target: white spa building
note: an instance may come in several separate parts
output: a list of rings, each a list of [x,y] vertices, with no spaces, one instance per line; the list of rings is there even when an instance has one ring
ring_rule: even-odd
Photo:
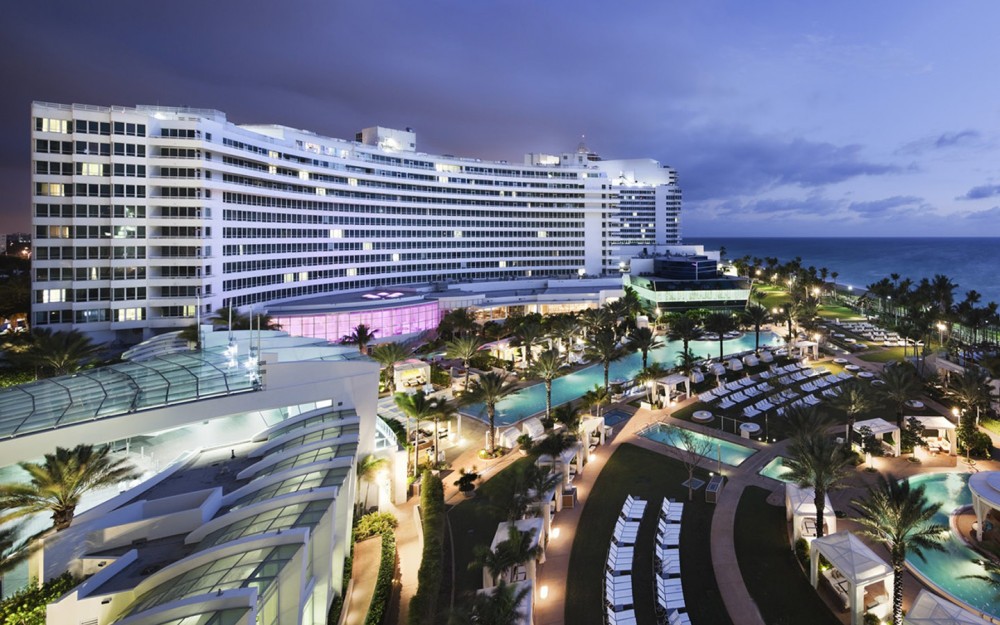
[[[265,308],[324,297],[358,299],[353,309],[381,308],[410,290],[450,290],[484,284],[529,282],[531,289],[547,289],[569,280],[598,282],[589,293],[618,282],[629,255],[680,243],[681,194],[674,170],[650,159],[602,160],[581,145],[577,152],[555,156],[529,153],[521,164],[420,153],[414,131],[369,127],[347,141],[278,125],[236,125],[219,111],[147,106],[107,107],[37,103],[32,106],[33,326],[84,331],[96,339],[131,343],[191,324],[224,306]],[[443,305],[385,320],[392,328],[378,336],[412,333],[435,327]]]

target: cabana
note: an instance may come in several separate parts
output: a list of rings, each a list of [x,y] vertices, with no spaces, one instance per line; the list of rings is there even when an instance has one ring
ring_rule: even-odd
[[[561,468],[563,473],[563,486],[569,486],[572,480],[571,469],[572,464],[576,461],[577,471],[582,470],[586,457],[583,442],[577,441],[567,448],[555,459],[551,456],[547,454],[540,456],[537,461],[537,465],[541,467],[546,467]]]
[[[743,363],[748,367],[756,367],[759,363],[758,357],[753,354],[748,355],[743,357]]]
[[[709,372],[717,376],[725,375],[726,371],[725,366],[720,363],[711,363],[709,366]]]
[[[894,424],[880,418],[874,418],[855,422],[853,427],[853,431],[860,434],[862,428],[866,427],[870,428],[871,432],[878,440],[882,441],[884,447],[891,451],[893,456],[900,456],[900,435],[899,428]],[[888,434],[892,435],[892,443],[887,442],[883,437]]]
[[[430,364],[418,359],[408,359],[393,366],[393,373],[395,388],[401,392],[413,393],[421,389],[430,382],[431,370]]]
[[[886,583],[891,585],[892,567],[888,564],[851,532],[843,531],[812,540],[810,552],[810,581],[815,589],[819,584],[819,556],[823,555],[833,568],[823,572],[846,609],[850,611],[852,625],[862,625],[864,612],[871,612],[883,619],[891,610],[891,603]]]
[[[977,520],[976,530],[978,539],[982,541],[986,518],[990,512],[1000,510],[1000,471],[983,471],[971,475],[968,482],[972,497],[972,504]]]
[[[797,349],[802,357],[811,355],[814,361],[819,359],[819,346],[817,342],[805,340],[795,342],[791,345],[792,349]]]
[[[939,415],[930,416],[908,416],[903,418],[905,423],[911,418],[916,418],[924,428],[924,440],[929,450],[934,451],[940,450],[954,454],[957,448],[957,432],[956,425],[947,418]]]
[[[690,380],[688,376],[680,373],[675,373],[656,380],[657,397],[661,394],[666,397],[666,403],[670,404],[678,385],[683,384],[685,389],[685,396],[690,398]]]
[[[785,483],[786,492],[785,497],[786,517],[792,524],[793,529],[792,544],[802,537],[811,542],[817,535],[816,521],[815,490],[811,488],[801,488],[792,483]],[[835,513],[829,497],[825,495],[823,519],[824,519],[824,535],[835,533],[837,526]]]
[[[521,532],[533,532],[529,547],[541,546],[538,557],[520,566],[513,572],[512,579],[507,579],[508,582],[528,581],[533,584],[536,578],[536,565],[545,562],[543,535],[543,519],[535,517],[528,519],[522,519],[514,522],[514,527]],[[511,522],[500,522],[490,547],[490,551],[495,551],[499,544],[509,539]],[[484,566],[483,571],[483,588],[493,588],[493,581],[490,573]]]
[[[772,352],[769,350],[762,350],[759,357],[762,363],[769,363],[773,362],[774,358]]]
[[[512,449],[518,446],[517,438],[522,434],[519,429],[512,427],[505,430],[498,432],[496,442],[497,446],[508,449]],[[488,437],[488,432],[486,434]]]
[[[540,440],[546,436],[545,428],[541,422],[537,417],[532,417],[522,422],[521,426],[522,434],[528,435],[533,441]]]
[[[740,371],[744,369],[743,364],[737,358],[732,358],[727,361],[726,365],[730,371]]]
[[[691,373],[690,378],[693,383],[698,384],[704,381],[704,376],[703,372],[698,369],[696,369]]]
[[[905,625],[990,625],[988,621],[926,590],[921,590],[903,620]]]
[[[583,418],[580,427],[581,439],[588,443],[588,447],[598,444],[605,445],[605,427],[604,417],[598,417],[588,416]],[[597,441],[593,440],[597,437]]]
[[[564,490],[564,484],[561,480],[555,486],[544,493],[532,507],[543,521],[543,542],[547,544],[548,538],[551,533],[552,518],[555,513],[562,510],[562,498]],[[538,493],[533,489],[529,491],[529,496],[534,496]]]

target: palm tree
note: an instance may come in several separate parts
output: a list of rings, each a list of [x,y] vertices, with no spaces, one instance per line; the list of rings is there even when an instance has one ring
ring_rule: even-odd
[[[461,400],[464,404],[483,403],[486,409],[489,427],[488,434],[487,452],[491,455],[495,454],[496,427],[495,423],[496,405],[504,398],[516,390],[516,385],[505,376],[490,371],[480,376],[478,380],[472,382],[471,388],[462,396]]]
[[[483,344],[480,338],[474,335],[461,335],[446,343],[446,356],[449,358],[455,358],[461,360],[465,369],[465,377],[463,389],[467,391],[470,377],[469,366],[470,361],[474,358]]]
[[[822,430],[815,430],[811,433],[801,435],[794,439],[790,447],[790,456],[785,462],[785,466],[788,470],[786,477],[797,483],[801,488],[814,488],[814,503],[816,510],[816,525],[817,539],[824,535],[823,523],[826,497],[829,492],[842,487],[842,483],[853,467],[851,458],[842,445],[835,443]]]
[[[989,384],[989,377],[984,371],[970,367],[964,371],[962,376],[953,378],[947,390],[946,394],[966,412],[971,415],[973,410],[975,411],[975,425],[978,426],[981,409],[989,407],[992,389]]]
[[[653,332],[649,327],[635,329],[629,337],[630,347],[639,350],[642,354],[642,365],[644,369],[648,366],[648,352],[653,349],[660,347],[663,343]]]
[[[529,321],[519,325],[515,332],[514,336],[517,344],[521,346],[524,351],[525,363],[531,368],[534,358],[533,347],[541,342],[545,336],[545,331],[541,324],[533,321]]]
[[[440,408],[437,401],[427,397],[423,390],[419,390],[411,395],[403,393],[396,393],[394,399],[396,404],[407,417],[407,426],[409,430],[409,419],[415,419],[414,431],[419,430],[420,422],[430,419]],[[417,455],[419,437],[415,436],[413,441],[414,455],[414,476],[420,461]]]
[[[689,350],[685,350],[678,353],[677,363],[676,367],[678,371],[682,372],[690,378],[696,369],[699,359]]]
[[[601,406],[610,402],[610,395],[606,387],[595,385],[593,389],[586,391],[581,398],[583,405],[589,408],[597,406],[597,417],[601,417]]]
[[[361,482],[369,482],[364,499],[359,501],[359,515],[363,513],[364,508],[368,500],[371,482],[375,479],[379,472],[388,466],[388,460],[383,457],[377,456],[373,454],[369,454],[359,461],[357,467],[358,490],[360,495]]]
[[[230,330],[250,330],[254,329],[275,330],[281,330],[281,325],[272,320],[271,316],[266,314],[243,314],[238,309],[229,307],[223,307],[216,310],[210,320],[212,324],[215,328],[226,328]]]
[[[642,301],[637,292],[632,286],[625,286],[623,296],[616,301],[617,307],[620,313],[634,320],[643,310],[643,306]]]
[[[771,316],[765,307],[758,305],[752,305],[745,310],[742,314],[743,323],[748,327],[753,327],[755,331],[755,352],[759,352],[760,342],[760,335],[761,327],[771,321]]]
[[[357,345],[360,354],[366,354],[368,345],[373,342],[375,338],[375,334],[379,330],[374,330],[362,323],[355,327],[351,333],[341,338],[340,343],[347,345]]]
[[[439,457],[439,440],[438,426],[441,421],[445,421],[450,422],[451,418],[457,415],[457,411],[455,403],[445,400],[437,403],[437,409],[429,416],[433,424],[433,439],[434,461],[436,467]]]
[[[499,543],[492,550],[481,544],[474,549],[474,560],[469,564],[469,569],[485,568],[491,575],[495,585],[500,578],[510,579],[517,567],[538,557],[541,552],[541,544],[532,546],[535,530],[520,531],[513,522],[509,522],[507,539]]]
[[[553,380],[558,374],[564,362],[562,357],[556,349],[550,349],[541,353],[536,360],[532,367],[533,374],[542,379],[545,385],[546,393],[546,420],[551,418],[552,399],[551,396]]]
[[[647,386],[647,395],[651,403],[653,400],[653,391],[654,385],[650,384],[663,377],[667,374],[667,370],[658,363],[653,363],[652,365],[641,370],[636,377],[636,382]]]
[[[694,317],[687,314],[683,314],[678,316],[670,322],[668,336],[670,340],[680,340],[683,344],[683,351],[688,353],[690,341],[698,339],[702,333],[697,321]]]
[[[574,317],[570,315],[563,315],[555,317],[551,324],[550,329],[551,334],[563,345],[564,350],[568,353],[572,347],[571,341],[580,329],[580,325]]]
[[[394,366],[398,363],[405,361],[412,355],[412,350],[398,342],[386,342],[372,347],[369,354],[375,361],[379,363],[383,371],[387,372],[388,389],[390,393],[395,393],[395,383]]]
[[[515,625],[523,620],[525,616],[521,611],[520,606],[531,591],[531,587],[527,585],[519,587],[502,580],[490,591],[473,595],[463,608],[453,613],[449,621],[449,625]]]
[[[610,364],[622,356],[622,351],[619,346],[613,330],[607,327],[603,327],[590,334],[587,339],[587,343],[586,352],[589,358],[598,360],[602,363],[604,374],[604,387],[608,389],[609,383],[609,372]]]
[[[863,529],[861,533],[888,548],[893,572],[893,625],[902,625],[903,577],[907,552],[911,552],[923,559],[925,550],[944,550],[941,544],[942,536],[948,532],[947,526],[932,522],[942,504],[931,504],[926,498],[923,486],[912,488],[908,479],[898,480],[892,475],[880,476],[877,484],[869,487],[866,498],[852,501],[853,508],[859,515],[856,519]]]
[[[53,331],[47,328],[33,330],[33,343],[20,358],[27,364],[49,372],[56,376],[70,374],[92,364],[100,352],[102,348],[93,344],[90,338],[76,330],[64,331]]]
[[[458,308],[450,311],[443,316],[438,326],[438,335],[447,342],[458,336],[474,334],[479,327],[474,317],[467,308]]]
[[[846,427],[845,441],[850,445],[852,438],[852,430],[856,417],[860,414],[870,411],[876,407],[876,400],[872,387],[856,378],[845,381],[840,387],[837,394],[825,400],[831,408],[841,410],[846,413],[848,420]]]
[[[883,372],[883,378],[884,384],[877,388],[877,393],[895,408],[897,427],[903,428],[903,414],[905,405],[919,396],[922,390],[922,384],[913,368],[908,363],[885,368]]]
[[[572,447],[578,440],[576,435],[568,431],[563,430],[551,433],[533,446],[532,450],[539,455],[549,455],[556,461],[564,451]]]
[[[789,406],[783,416],[787,437],[793,441],[802,440],[815,433],[820,434],[826,432],[834,422],[827,412],[819,412],[815,406],[801,404]]]
[[[579,410],[573,406],[572,401],[553,408],[551,417],[554,422],[564,425],[568,431],[575,432],[579,429],[581,420]]]
[[[82,444],[72,449],[58,447],[54,453],[45,454],[43,463],[20,462],[19,466],[30,475],[30,483],[6,484],[0,486],[0,524],[18,518],[47,511],[52,513],[53,526],[58,532],[70,527],[77,506],[85,493],[99,488],[112,486],[141,477],[142,472],[138,470],[125,458],[112,458],[110,447],[96,447]]]
[[[773,313],[773,320],[777,323],[787,323],[788,332],[785,339],[790,342],[793,336],[793,329],[792,325],[793,319],[793,314],[790,308],[785,307],[781,307],[774,310]]]
[[[704,324],[705,329],[709,332],[717,334],[719,345],[719,358],[722,359],[724,355],[724,347],[725,333],[730,332],[735,326],[734,320],[731,314],[723,312],[712,312],[706,318]]]

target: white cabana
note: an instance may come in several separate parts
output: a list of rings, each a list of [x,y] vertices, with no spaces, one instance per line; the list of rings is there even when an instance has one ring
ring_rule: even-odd
[[[415,392],[423,387],[430,382],[431,369],[430,364],[418,359],[408,359],[394,365],[393,372],[395,388],[401,392]]]
[[[555,513],[562,510],[562,497],[564,490],[564,484],[561,480],[552,488],[540,497],[538,503],[534,504],[533,508],[537,513],[543,522],[543,541],[546,545],[551,532],[552,518]],[[530,490],[529,495],[534,496],[536,491]]]
[[[690,378],[694,384],[698,384],[704,381],[704,375],[702,371],[696,369],[696,370],[692,371]]]
[[[522,422],[521,426],[522,434],[526,434],[534,441],[540,440],[546,436],[545,428],[538,417],[532,417]]]
[[[762,350],[760,354],[760,358],[761,362],[770,363],[774,361],[773,355],[770,350]]]
[[[935,451],[939,450],[954,454],[957,449],[957,432],[956,425],[947,418],[939,415],[930,416],[905,416],[903,421],[907,423],[909,419],[914,418],[918,420],[924,428],[924,440],[930,450]]]
[[[757,357],[753,353],[743,357],[743,363],[748,367],[754,367],[758,365],[759,361]]]
[[[720,363],[711,363],[709,366],[709,372],[717,376],[725,375],[726,369],[724,365]]]
[[[819,584],[819,556],[823,555],[833,568],[823,572],[845,607],[850,610],[852,625],[862,625],[864,612],[871,612],[880,617],[886,616],[892,608],[886,583],[891,584],[892,568],[870,548],[851,532],[843,531],[812,540],[810,552],[810,581],[814,588]]]
[[[572,469],[574,462],[576,465],[576,470],[581,471],[585,462],[586,455],[586,451],[582,442],[578,441],[566,449],[556,458],[547,454],[539,456],[536,464],[541,467],[552,467],[557,470],[561,470],[563,474],[563,482],[564,486],[569,486],[572,481]]]
[[[496,445],[503,448],[513,449],[518,445],[517,440],[521,433],[521,431],[517,428],[512,427],[499,432],[498,431]]]
[[[743,364],[737,358],[732,358],[727,361],[726,365],[730,371],[740,371],[744,369]]]
[[[665,396],[667,405],[671,402],[678,385],[683,384],[685,389],[685,396],[690,398],[690,379],[685,374],[675,373],[659,379],[655,382],[658,396],[661,394]]]
[[[819,359],[819,346],[817,342],[805,340],[795,342],[791,346],[792,348],[798,350],[799,354],[803,356],[807,356],[811,355],[814,360]]]
[[[921,590],[904,618],[904,625],[989,625],[990,622],[926,590]]]
[[[802,536],[811,542],[817,534],[816,521],[815,490],[811,488],[801,488],[792,483],[785,483],[786,493],[785,497],[786,517],[792,524],[793,528],[792,545]],[[823,515],[824,523],[824,535],[835,533],[837,526],[835,513],[828,495],[825,495],[824,511]]]
[[[992,511],[1000,510],[1000,471],[982,471],[971,475],[968,482],[972,497],[972,504],[977,520],[977,539],[982,540],[987,515]]]
[[[588,443],[588,447],[598,444],[605,445],[605,426],[604,417],[587,416],[581,421],[580,430],[582,440]]]
[[[862,428],[868,427],[873,435],[883,443],[883,447],[892,452],[893,456],[900,456],[900,435],[899,428],[894,424],[880,418],[874,418],[855,422],[853,428],[855,432],[860,434]],[[892,442],[891,444],[883,438],[888,434],[892,435]]]
[[[507,579],[508,582],[528,581],[534,583],[536,576],[536,565],[545,562],[544,549],[545,545],[542,539],[544,530],[542,518],[534,518],[517,520],[513,524],[519,532],[533,532],[532,538],[529,547],[542,546],[537,560],[531,560],[518,568],[513,574],[513,579]],[[498,524],[496,532],[490,547],[493,552],[499,544],[509,539],[511,522],[503,522]],[[493,587],[493,580],[488,570],[484,566],[483,573],[483,588],[489,588]]]

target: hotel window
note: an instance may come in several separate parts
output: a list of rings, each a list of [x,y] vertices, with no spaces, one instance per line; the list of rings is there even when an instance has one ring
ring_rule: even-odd
[[[64,120],[48,118],[35,118],[35,127],[36,131],[66,134],[70,134],[70,120]]]
[[[66,194],[66,189],[65,185],[57,183],[36,183],[36,195],[59,197],[64,197]]]
[[[58,303],[66,301],[66,289],[48,289],[41,291],[41,303]]]

